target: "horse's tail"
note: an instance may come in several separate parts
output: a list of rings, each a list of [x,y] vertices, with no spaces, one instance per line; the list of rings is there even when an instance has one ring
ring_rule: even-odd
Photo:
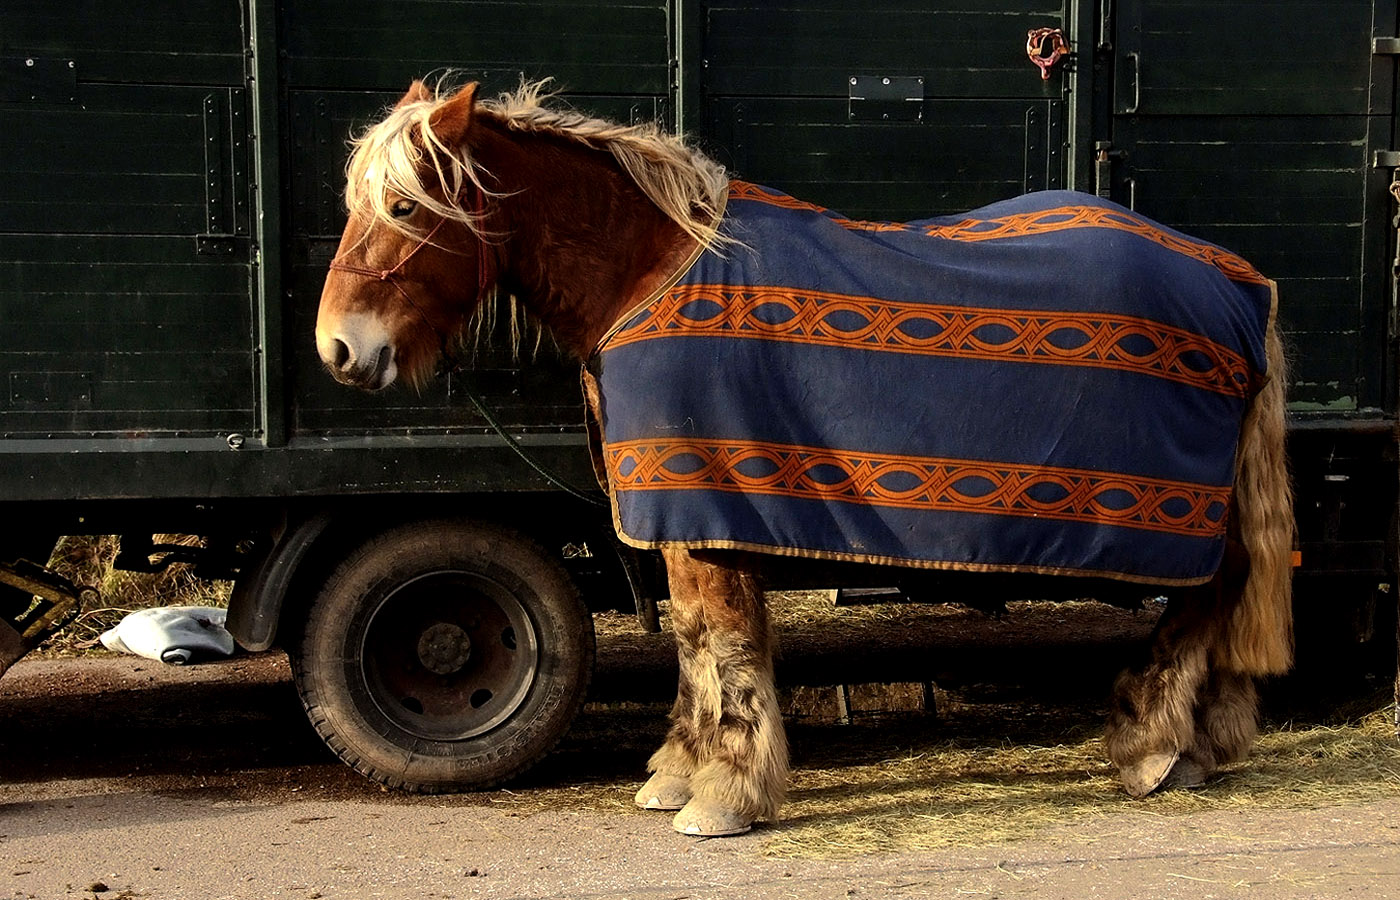
[[[1242,597],[1231,615],[1222,642],[1216,646],[1217,663],[1230,670],[1251,675],[1279,674],[1291,667],[1293,647],[1292,612],[1292,556],[1294,532],[1293,497],[1285,451],[1285,406],[1286,362],[1275,316],[1271,313],[1265,337],[1268,381],[1256,396],[1245,416],[1236,468],[1235,497],[1240,537],[1249,556],[1249,571]]]

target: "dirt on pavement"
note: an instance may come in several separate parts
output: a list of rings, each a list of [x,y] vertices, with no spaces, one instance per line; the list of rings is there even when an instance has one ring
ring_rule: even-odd
[[[639,782],[647,755],[664,734],[664,706],[650,702],[670,638],[657,637],[659,673],[640,670],[635,646],[620,653],[625,665],[600,652],[602,699],[621,702],[590,706],[561,748],[510,789],[441,798],[385,793],[334,759],[302,716],[285,657],[274,653],[185,668],[118,657],[23,661],[0,681],[0,898],[541,898],[550,897],[675,900],[727,897],[826,898],[981,897],[1251,897],[1400,897],[1400,772],[1392,799],[1303,809],[1221,810],[1165,817],[1124,799],[1099,816],[1038,830],[1030,839],[903,853],[851,853],[790,859],[771,856],[771,840],[785,825],[766,826],[740,838],[699,840],[672,833],[665,815],[633,809],[626,788]],[[837,744],[858,757],[874,731],[811,722],[793,727],[797,765],[804,765],[804,746]],[[1097,707],[1106,682],[1093,694],[1057,698],[1069,707]],[[807,651],[789,648],[786,665],[802,672]],[[928,718],[895,727],[944,728]],[[651,647],[649,637],[622,642]]]

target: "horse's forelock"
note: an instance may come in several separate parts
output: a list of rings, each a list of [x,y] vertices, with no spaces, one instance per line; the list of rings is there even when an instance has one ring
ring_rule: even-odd
[[[702,156],[678,136],[667,134],[654,124],[621,125],[545,104],[552,94],[547,80],[522,83],[518,89],[479,102],[477,107],[513,130],[548,132],[608,151],[663,213],[704,244],[717,242],[715,229],[727,192],[727,175],[722,167]],[[391,196],[414,200],[435,215],[460,221],[482,234],[472,212],[463,205],[463,191],[469,185],[484,191],[479,168],[464,148],[445,145],[431,129],[431,117],[454,93],[443,80],[429,97],[403,101],[353,142],[353,152],[347,171],[346,201],[352,215],[365,215],[415,239],[422,235],[391,215]],[[441,185],[447,202],[434,198],[429,190]]]
[[[346,169],[346,204],[349,214],[367,219],[366,225],[379,223],[416,240],[422,238],[425,232],[392,215],[392,204],[399,199],[413,200],[436,217],[458,221],[481,233],[476,216],[462,204],[467,184],[483,190],[478,170],[464,148],[447,146],[431,129],[431,116],[444,100],[441,96],[401,104],[351,142],[352,152]],[[434,196],[433,189],[440,189],[442,197]]]
[[[499,196],[481,183],[484,172],[464,147],[447,146],[431,129],[432,116],[453,94],[443,81],[427,96],[402,101],[352,141],[345,196],[348,213],[364,225],[362,240],[368,240],[372,226],[379,223],[415,241],[423,238],[425,232],[392,215],[392,203],[399,198],[415,201],[434,216],[462,222],[487,242],[500,237],[485,230],[474,211],[468,208],[468,184],[489,197]],[[552,133],[610,153],[659,209],[702,244],[715,244],[724,240],[716,231],[729,185],[725,168],[702,156],[678,136],[667,134],[654,124],[623,125],[544,105],[551,95],[547,80],[522,83],[517,90],[478,102],[476,107],[512,130]],[[493,301],[482,304],[467,331],[474,346],[496,327],[498,315],[507,329],[512,354],[519,352],[528,332],[533,332],[538,350],[539,330],[522,325],[526,317],[510,297],[507,310],[497,310]],[[443,200],[432,194],[440,187]]]

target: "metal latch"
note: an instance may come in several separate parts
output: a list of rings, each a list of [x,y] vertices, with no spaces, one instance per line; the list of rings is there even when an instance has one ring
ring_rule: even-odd
[[[1378,37],[1373,39],[1372,50],[1372,55],[1400,55],[1400,37]]]
[[[848,119],[858,122],[916,122],[922,120],[924,95],[924,78],[920,76],[857,76],[848,77]]]
[[[1096,141],[1095,146],[1095,196],[1104,199],[1111,199],[1111,186],[1112,165],[1113,161],[1124,159],[1127,155],[1126,150],[1114,150],[1110,141]]]

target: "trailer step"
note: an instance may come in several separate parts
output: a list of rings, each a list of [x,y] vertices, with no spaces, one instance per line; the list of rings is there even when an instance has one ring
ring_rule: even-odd
[[[33,596],[34,600],[29,606],[10,615],[0,615],[0,675],[16,661],[32,650],[78,615],[84,606],[94,606],[100,597],[94,588],[77,585],[53,571],[25,560],[12,563],[0,563],[0,584],[8,585]]]

